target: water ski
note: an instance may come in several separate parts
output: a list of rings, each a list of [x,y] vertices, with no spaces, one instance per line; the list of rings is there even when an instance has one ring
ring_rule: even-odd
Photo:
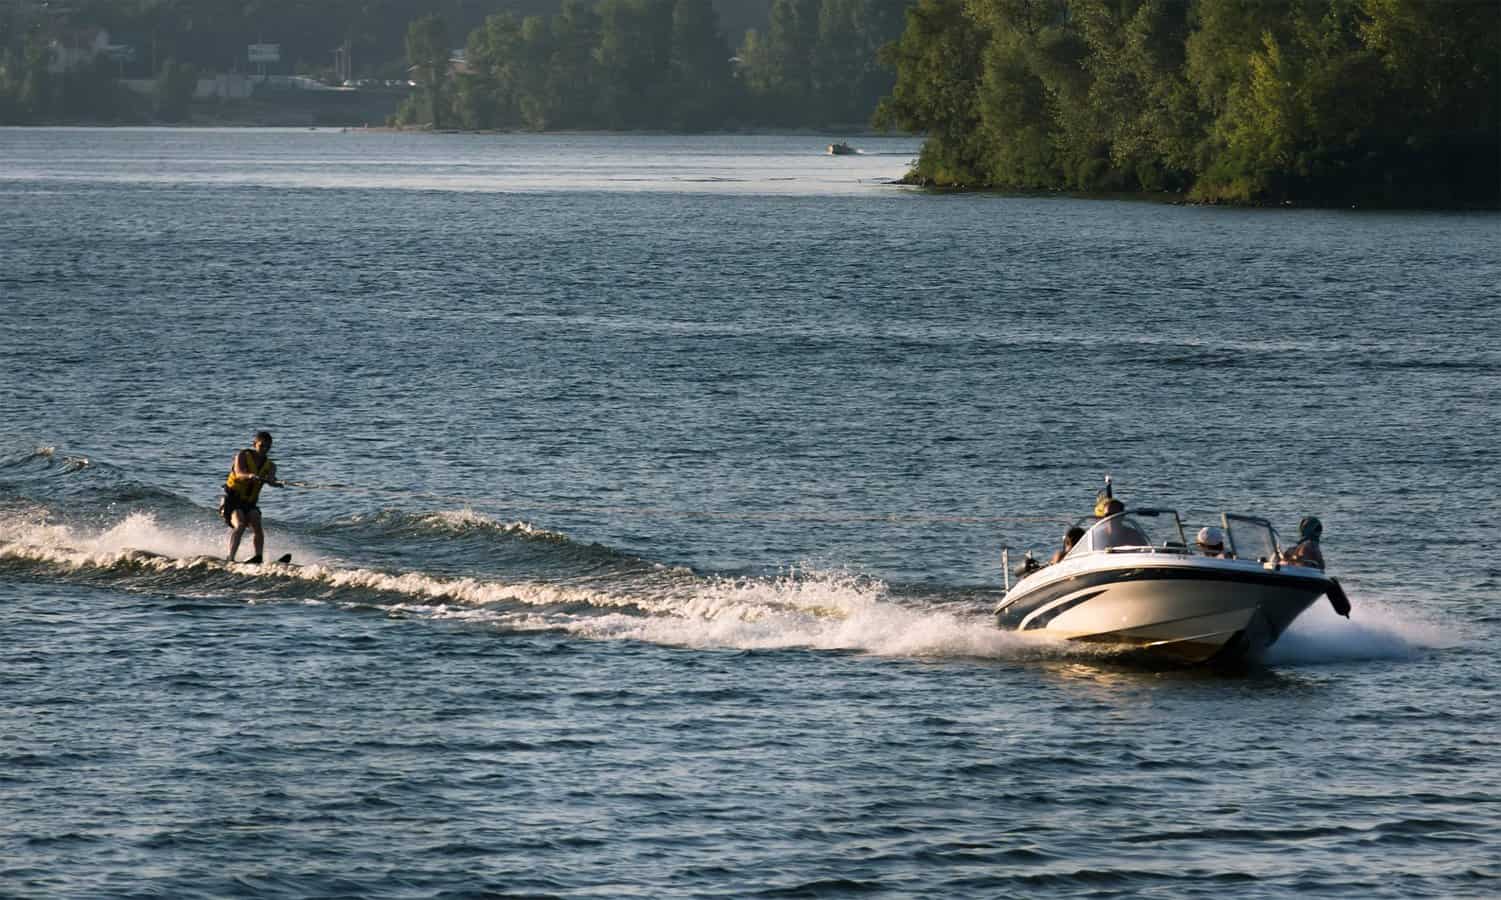
[[[287,553],[271,561],[276,564],[292,564],[292,554]],[[264,564],[264,561],[253,558],[246,560],[246,564]]]
[[[181,557],[147,550],[131,548],[125,551],[128,558],[134,560],[148,560],[172,563],[183,563],[194,566],[206,564],[211,565],[221,565],[225,563],[224,557],[211,555],[200,555]]]
[[[174,557],[169,555],[146,550],[132,548],[125,551],[131,559],[147,559],[169,561],[185,561],[195,564],[204,562],[219,563],[259,564],[247,559],[243,561],[224,560],[223,557],[203,555],[191,557]],[[292,564],[292,553],[287,553],[271,561],[277,564]]]

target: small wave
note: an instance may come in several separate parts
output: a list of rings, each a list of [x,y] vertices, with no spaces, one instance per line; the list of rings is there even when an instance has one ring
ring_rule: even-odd
[[[399,535],[428,534],[441,536],[463,535],[485,533],[557,543],[573,543],[567,534],[545,528],[523,520],[506,521],[494,518],[466,507],[461,509],[415,513],[391,510],[358,514],[334,524],[333,528],[373,528],[387,535]]]
[[[49,466],[56,455],[56,448],[52,446],[38,446],[31,450],[0,458],[0,469],[17,468],[40,462],[44,467]]]
[[[442,532],[459,533],[474,531],[492,531],[532,539],[557,542],[571,542],[569,536],[563,533],[543,528],[522,520],[501,521],[465,507],[461,510],[441,511],[417,515],[414,520],[418,525]]]
[[[72,473],[89,467],[93,464],[88,457],[80,455],[60,454],[55,446],[39,446],[30,451],[0,458],[0,470],[14,468],[23,468],[31,466],[45,470],[58,469],[65,473]]]
[[[1481,357],[1472,357],[1448,359],[1437,359],[1426,357],[1393,357],[1383,354],[1355,360],[1351,362],[1352,368],[1385,371],[1430,371],[1491,374],[1501,370],[1501,362]]]

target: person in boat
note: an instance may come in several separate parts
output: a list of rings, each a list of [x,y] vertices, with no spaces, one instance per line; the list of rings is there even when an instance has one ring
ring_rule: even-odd
[[[1319,543],[1322,535],[1323,525],[1317,517],[1309,516],[1303,518],[1299,524],[1299,542],[1282,556],[1283,562],[1294,565],[1311,566],[1324,570],[1325,564]]]
[[[1151,546],[1150,539],[1133,523],[1123,517],[1126,508],[1123,502],[1113,497],[1100,499],[1094,513],[1103,521],[1097,528],[1097,535],[1092,542],[1095,549],[1104,549],[1114,547]]]
[[[273,442],[270,432],[260,431],[255,435],[251,449],[243,449],[236,454],[225,483],[220,512],[226,524],[233,529],[229,540],[228,560],[233,562],[243,535],[248,526],[253,532],[253,555],[247,562],[259,564],[263,561],[264,534],[258,500],[261,488],[265,485],[281,487],[283,483],[276,478],[276,466],[268,457]]]
[[[1200,552],[1207,557],[1216,558],[1232,558],[1225,548],[1225,539],[1223,530],[1217,527],[1209,526],[1200,529],[1196,536],[1196,545]]]
[[[1085,530],[1078,526],[1072,526],[1064,535],[1062,541],[1062,547],[1054,553],[1048,564],[1055,564],[1061,561],[1085,534]]]

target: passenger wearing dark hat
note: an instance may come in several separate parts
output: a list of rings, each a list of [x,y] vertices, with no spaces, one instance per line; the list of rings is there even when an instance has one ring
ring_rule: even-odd
[[[1085,534],[1085,530],[1077,525],[1069,528],[1063,537],[1063,546],[1054,553],[1050,560],[1050,564],[1055,564],[1061,561]]]
[[[1324,569],[1325,563],[1319,543],[1322,535],[1323,525],[1317,517],[1310,516],[1302,519],[1299,524],[1299,542],[1282,556],[1283,562],[1295,565],[1309,566]]]

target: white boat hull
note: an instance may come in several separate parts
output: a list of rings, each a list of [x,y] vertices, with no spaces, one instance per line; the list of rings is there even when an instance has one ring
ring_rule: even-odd
[[[1273,571],[1256,562],[1144,553],[1092,554],[1079,561],[1068,560],[1027,577],[1008,593],[996,613],[1002,627],[1077,641],[1114,645],[1152,657],[1186,663],[1258,660],[1294,620],[1330,588],[1331,581],[1320,570],[1285,566]]]

